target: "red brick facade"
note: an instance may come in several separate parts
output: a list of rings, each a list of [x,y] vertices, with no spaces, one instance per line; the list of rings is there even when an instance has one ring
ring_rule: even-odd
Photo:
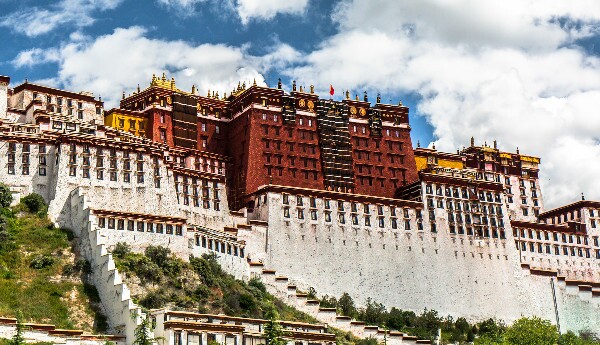
[[[373,105],[366,101],[351,100],[347,99],[341,102],[320,99],[315,93],[293,92],[287,95],[284,90],[253,86],[247,89],[240,88],[225,100],[184,93],[197,99],[197,137],[195,150],[229,157],[228,174],[229,199],[232,209],[239,209],[252,200],[249,195],[265,185],[272,184],[320,190],[327,190],[385,197],[393,197],[397,189],[418,179],[413,152],[408,121],[408,108],[401,105],[385,105],[378,102]],[[175,147],[173,121],[172,96],[183,91],[157,86],[152,86],[121,101],[121,108],[140,112],[147,118],[146,135],[151,140]]]

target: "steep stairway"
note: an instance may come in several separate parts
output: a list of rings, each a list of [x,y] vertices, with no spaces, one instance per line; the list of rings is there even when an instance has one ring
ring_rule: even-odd
[[[318,300],[309,299],[307,294],[298,291],[297,287],[290,282],[288,277],[281,275],[277,275],[277,271],[264,268],[263,263],[257,262],[250,262],[250,267],[251,277],[260,279],[265,285],[270,293],[290,305],[303,312],[332,327],[349,332],[360,338],[373,338],[378,340],[378,342],[385,342],[390,345],[421,344],[431,344],[430,340],[420,340],[415,337],[405,334],[401,332],[385,330],[376,326],[367,325],[363,322],[354,320],[349,317],[337,314],[336,308],[322,308]]]

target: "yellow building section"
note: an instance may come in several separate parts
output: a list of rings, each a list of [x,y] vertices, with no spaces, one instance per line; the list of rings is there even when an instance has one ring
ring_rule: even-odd
[[[459,169],[464,169],[464,164],[462,160],[438,159],[438,166],[441,167]]]
[[[460,169],[464,169],[464,163],[462,159],[458,159],[438,158],[436,154],[432,154],[425,156],[415,154],[415,160],[417,171],[420,171],[432,166],[443,168]]]
[[[105,117],[104,122],[105,125],[121,130],[126,131],[136,136],[145,136],[146,120],[144,117],[136,115],[119,112],[108,112]]]
[[[415,159],[417,171],[420,171],[426,168],[427,168],[427,158],[425,157],[415,155]]]

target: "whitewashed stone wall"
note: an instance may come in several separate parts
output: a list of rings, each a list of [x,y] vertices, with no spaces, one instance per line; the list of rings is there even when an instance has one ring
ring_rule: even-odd
[[[7,93],[8,91],[8,84],[4,82],[0,82],[0,119],[4,119],[7,117],[8,97]]]
[[[521,268],[511,231],[505,231],[506,239],[476,239],[471,236],[450,234],[441,214],[437,221],[437,233],[430,233],[427,212],[423,213],[424,230],[404,230],[403,226],[393,231],[388,225],[380,230],[376,221],[369,227],[337,224],[337,208],[332,201],[332,223],[324,223],[322,200],[317,200],[318,220],[313,222],[307,214],[304,220],[298,220],[293,213],[290,221],[285,221],[281,194],[269,193],[266,201],[255,209],[250,219],[268,220],[268,226],[240,233],[240,237],[251,243],[251,256],[262,256],[266,267],[274,269],[280,274],[290,277],[300,288],[314,287],[321,295],[327,294],[338,297],[346,291],[361,305],[370,297],[390,307],[394,306],[419,312],[426,308],[436,310],[443,315],[463,316],[475,321],[493,317],[510,322],[524,315],[536,315],[556,322],[555,312],[550,284],[532,283]],[[414,210],[410,210],[410,222],[416,221]]]
[[[127,343],[131,344],[135,339],[134,332],[139,322],[141,317],[145,317],[138,306],[134,304],[131,298],[129,289],[123,281],[107,248],[105,239],[95,230],[97,226],[97,220],[92,213],[82,189],[75,189],[70,194],[69,204],[71,209],[70,214],[72,218],[73,231],[78,240],[80,254],[90,262],[92,269],[93,280],[97,289],[110,326],[113,331],[126,336]]]

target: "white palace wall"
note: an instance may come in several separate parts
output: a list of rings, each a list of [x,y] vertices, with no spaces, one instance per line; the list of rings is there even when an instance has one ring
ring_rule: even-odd
[[[268,222],[268,227],[257,231],[265,236],[260,241],[256,238],[248,238],[248,243],[252,242],[252,255],[264,247],[262,258],[265,266],[291,278],[301,288],[314,287],[320,295],[326,294],[338,297],[346,291],[362,306],[369,297],[390,307],[394,306],[419,312],[426,308],[437,310],[442,315],[464,316],[473,321],[494,317],[510,322],[524,315],[536,315],[551,320],[555,319],[550,287],[533,288],[524,280],[517,253],[511,238],[503,239],[473,240],[467,236],[450,236],[447,231],[439,226],[436,234],[431,233],[425,225],[425,231],[417,231],[415,227],[415,210],[409,210],[412,230],[405,230],[402,223],[396,231],[389,227],[389,211],[385,211],[386,227],[380,229],[374,220],[371,227],[349,225],[349,218],[344,226],[337,223],[335,200],[332,204],[332,223],[326,223],[323,218],[323,199],[317,199],[318,220],[312,221],[307,213],[304,220],[298,220],[293,213],[289,222],[284,220],[281,194],[269,193],[267,202],[257,207],[252,218]]]

